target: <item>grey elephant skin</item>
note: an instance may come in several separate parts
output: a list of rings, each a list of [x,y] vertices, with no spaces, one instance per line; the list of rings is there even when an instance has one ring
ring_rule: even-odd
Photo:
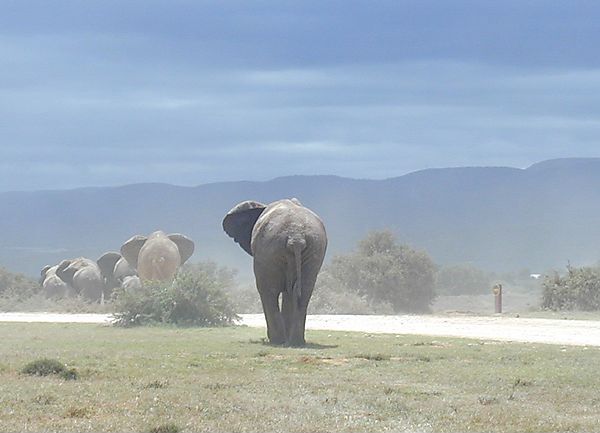
[[[179,268],[183,264],[190,258],[194,251],[194,242],[185,236],[177,233],[167,235],[162,231],[157,231],[147,236],[135,235],[122,245],[121,250],[121,254],[130,265],[137,270],[137,274],[142,281],[169,281],[173,280]]]
[[[42,287],[44,295],[48,298],[62,298],[74,296],[76,293],[72,286],[61,279],[56,274],[56,270],[58,269],[58,265],[51,266],[47,265],[41,270],[41,274],[39,282]]]
[[[95,302],[100,301],[104,299],[105,281],[102,275],[100,268],[96,262],[90,259],[81,257],[73,259],[64,260],[59,264],[55,274],[63,281],[73,287],[76,292],[81,295],[84,299]]]
[[[114,288],[121,287],[125,278],[130,277],[137,277],[137,272],[126,260],[119,252],[110,251],[104,254],[97,262],[105,281],[105,296],[109,297]]]
[[[223,220],[223,228],[228,235],[253,257],[253,265],[257,288],[260,296],[267,324],[267,334],[271,344],[286,344],[292,346],[301,346],[305,344],[305,324],[308,304],[327,249],[327,237],[324,225],[320,218],[296,199],[283,199],[267,205],[253,201],[242,202],[229,211]],[[282,297],[281,310],[279,306],[280,293]]]

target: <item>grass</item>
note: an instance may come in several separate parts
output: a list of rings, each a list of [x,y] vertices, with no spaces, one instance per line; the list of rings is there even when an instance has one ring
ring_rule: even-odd
[[[482,431],[596,431],[600,418],[600,375],[596,374],[600,359],[600,349],[594,348],[488,342],[473,340],[335,332],[308,332],[308,348],[294,349],[269,346],[263,342],[264,330],[241,327],[204,329],[156,327],[125,329],[94,325],[0,323],[0,431],[141,431],[164,432],[207,431]],[[31,376],[20,373],[25,364],[43,358],[56,359],[79,372],[78,380],[65,380],[55,375]]]

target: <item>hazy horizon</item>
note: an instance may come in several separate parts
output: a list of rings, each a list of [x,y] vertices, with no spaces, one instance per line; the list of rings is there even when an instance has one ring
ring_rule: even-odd
[[[434,167],[426,167],[393,176],[381,177],[360,177],[344,176],[324,173],[312,174],[308,174],[294,173],[260,179],[236,179],[221,181],[209,181],[197,184],[180,184],[174,183],[153,181],[141,182],[135,182],[111,185],[89,185],[58,188],[22,189],[8,190],[4,191],[0,189],[0,193],[11,193],[49,191],[61,191],[92,188],[115,188],[139,185],[150,185],[154,184],[171,186],[176,187],[196,187],[214,184],[244,182],[269,182],[276,179],[294,177],[334,177],[358,180],[380,180],[393,179],[420,172],[430,170],[458,169],[467,168],[506,168],[520,170],[525,170],[537,164],[557,161],[564,161],[599,160],[600,158],[592,157],[588,158],[580,157],[566,157],[546,160],[536,161],[526,166],[520,167],[505,165],[482,165]]]

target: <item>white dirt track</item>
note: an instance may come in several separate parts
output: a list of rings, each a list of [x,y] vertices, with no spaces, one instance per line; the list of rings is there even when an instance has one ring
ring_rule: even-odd
[[[416,315],[382,316],[372,315],[308,315],[307,320],[307,329],[372,333],[404,334],[471,338],[476,339],[565,345],[600,346],[600,321],[586,320],[566,320],[519,318],[502,316],[450,316]],[[113,316],[106,314],[69,314],[47,313],[0,313],[0,322],[33,322],[110,324]],[[251,327],[266,327],[263,314],[242,314],[239,324]]]

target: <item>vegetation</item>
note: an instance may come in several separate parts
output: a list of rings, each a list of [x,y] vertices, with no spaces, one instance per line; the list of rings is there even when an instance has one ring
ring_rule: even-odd
[[[436,276],[436,294],[443,295],[469,295],[490,294],[493,279],[491,275],[469,264],[458,265],[443,267],[439,270]]]
[[[4,303],[16,303],[29,298],[39,291],[39,283],[21,274],[13,273],[2,267],[0,267],[0,305]]]
[[[64,364],[54,359],[43,358],[30,362],[25,365],[21,371],[22,374],[37,376],[47,376],[53,374],[68,380],[73,380],[77,379],[78,375],[76,370],[67,368]]]
[[[561,310],[571,310],[594,311],[600,310],[600,267],[583,267],[579,268],[568,265],[566,275],[562,276],[556,272],[550,276],[546,276],[542,284],[543,285],[542,308],[558,311]]]
[[[233,283],[235,273],[225,268],[221,268],[211,261],[188,266],[178,275],[173,283],[150,282],[135,290],[116,289],[114,303],[116,323],[121,326],[131,326],[155,323],[166,323],[185,326],[217,326],[231,324],[237,318],[233,305],[225,292]]]
[[[391,231],[373,231],[360,241],[356,250],[349,254],[334,257],[331,263],[323,272],[328,275],[320,283],[327,285],[343,299],[346,293],[354,294],[354,303],[365,302],[372,309],[397,312],[427,312],[435,296],[434,289],[436,266],[427,254],[397,242]]]
[[[293,432],[336,431],[541,431],[596,431],[600,412],[598,401],[600,351],[591,348],[504,343],[416,336],[377,335],[345,332],[308,331],[309,347],[298,349],[276,347],[263,344],[264,330],[241,327],[209,328],[184,328],[164,327],[124,328],[88,325],[1,323],[0,334],[0,431],[288,431]],[[30,359],[58,357],[80,373],[78,381],[67,381],[55,376],[28,376],[19,372]]]
[[[339,279],[334,277],[329,268],[325,268],[318,276],[318,280],[309,304],[309,314],[393,314],[394,312],[390,304],[386,302],[375,302],[370,300],[367,296],[359,294],[357,291],[350,289]]]

